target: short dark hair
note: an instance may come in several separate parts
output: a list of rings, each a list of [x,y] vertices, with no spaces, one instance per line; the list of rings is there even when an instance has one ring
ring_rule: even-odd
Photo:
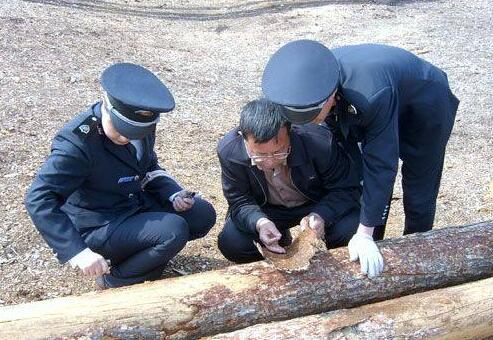
[[[282,113],[284,108],[280,105],[263,98],[251,101],[244,106],[241,112],[240,117],[239,129],[246,140],[250,136],[254,138],[255,143],[263,143],[267,142],[278,135],[280,129],[285,126],[289,131],[290,127],[290,124],[286,118],[285,119]]]

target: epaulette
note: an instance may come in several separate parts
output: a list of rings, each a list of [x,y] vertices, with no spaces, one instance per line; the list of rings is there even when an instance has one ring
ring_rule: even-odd
[[[97,130],[98,122],[97,117],[93,116],[95,115],[90,115],[72,131],[73,133],[77,135],[81,138],[84,139],[95,131]]]

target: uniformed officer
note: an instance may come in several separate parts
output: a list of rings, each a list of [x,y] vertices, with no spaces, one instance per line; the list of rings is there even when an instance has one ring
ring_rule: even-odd
[[[127,63],[118,63],[107,68],[102,74],[101,83],[104,90],[103,99],[93,105],[88,111],[81,113],[63,127],[54,138],[51,153],[39,171],[26,196],[26,207],[36,227],[62,263],[69,262],[74,267],[80,268],[84,274],[97,276],[96,282],[100,288],[117,287],[158,279],[168,261],[184,247],[187,241],[205,236],[214,224],[216,216],[213,207],[207,202],[185,189],[167,172],[159,166],[154,148],[156,127],[161,113],[172,111],[175,103],[172,95],[164,84],[150,71],[138,65]]]
[[[405,215],[405,234],[428,231],[433,225],[446,145],[450,136],[459,102],[450,90],[446,74],[437,67],[405,50],[385,45],[367,44],[337,48],[330,50],[320,43],[308,40],[299,40],[287,44],[279,49],[270,59],[263,74],[262,89],[267,98],[284,106],[284,114],[292,123],[324,123],[337,134],[356,164],[361,167],[363,183],[362,205],[359,229],[348,244],[351,260],[360,259],[362,271],[370,276],[378,276],[383,269],[383,259],[373,239],[382,236],[387,219],[399,158],[403,160],[402,173],[403,200]]]

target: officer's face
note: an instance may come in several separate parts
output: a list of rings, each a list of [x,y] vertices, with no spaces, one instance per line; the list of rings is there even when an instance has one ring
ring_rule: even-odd
[[[329,98],[322,108],[320,113],[316,116],[312,122],[312,123],[319,124],[325,121],[331,110],[335,105],[336,102],[335,98],[336,92],[334,92]]]
[[[279,131],[278,136],[264,143],[256,143],[253,137],[248,137],[246,140],[246,146],[248,154],[257,167],[262,170],[267,169],[274,169],[285,163],[290,151],[290,142],[288,130],[286,127],[282,127]]]
[[[125,145],[129,143],[129,139],[121,135],[114,127],[112,123],[108,113],[107,114],[106,110],[102,110],[102,124],[105,135],[114,143],[118,145]]]

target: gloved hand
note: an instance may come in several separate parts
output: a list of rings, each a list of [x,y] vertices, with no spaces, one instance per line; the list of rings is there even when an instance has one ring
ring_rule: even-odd
[[[383,258],[376,244],[370,235],[363,233],[355,233],[349,242],[348,246],[350,261],[360,260],[361,272],[371,278],[379,276],[382,272],[384,268],[384,263]]]
[[[259,235],[260,240],[266,248],[272,252],[279,253],[284,253],[287,251],[282,247],[278,243],[282,236],[273,222],[266,218],[260,218],[256,224],[256,229]]]
[[[94,252],[91,249],[87,248],[82,251],[70,259],[69,262],[73,269],[74,268],[79,267],[85,275],[100,276],[104,274],[110,274],[110,269],[108,263],[102,256]]]

